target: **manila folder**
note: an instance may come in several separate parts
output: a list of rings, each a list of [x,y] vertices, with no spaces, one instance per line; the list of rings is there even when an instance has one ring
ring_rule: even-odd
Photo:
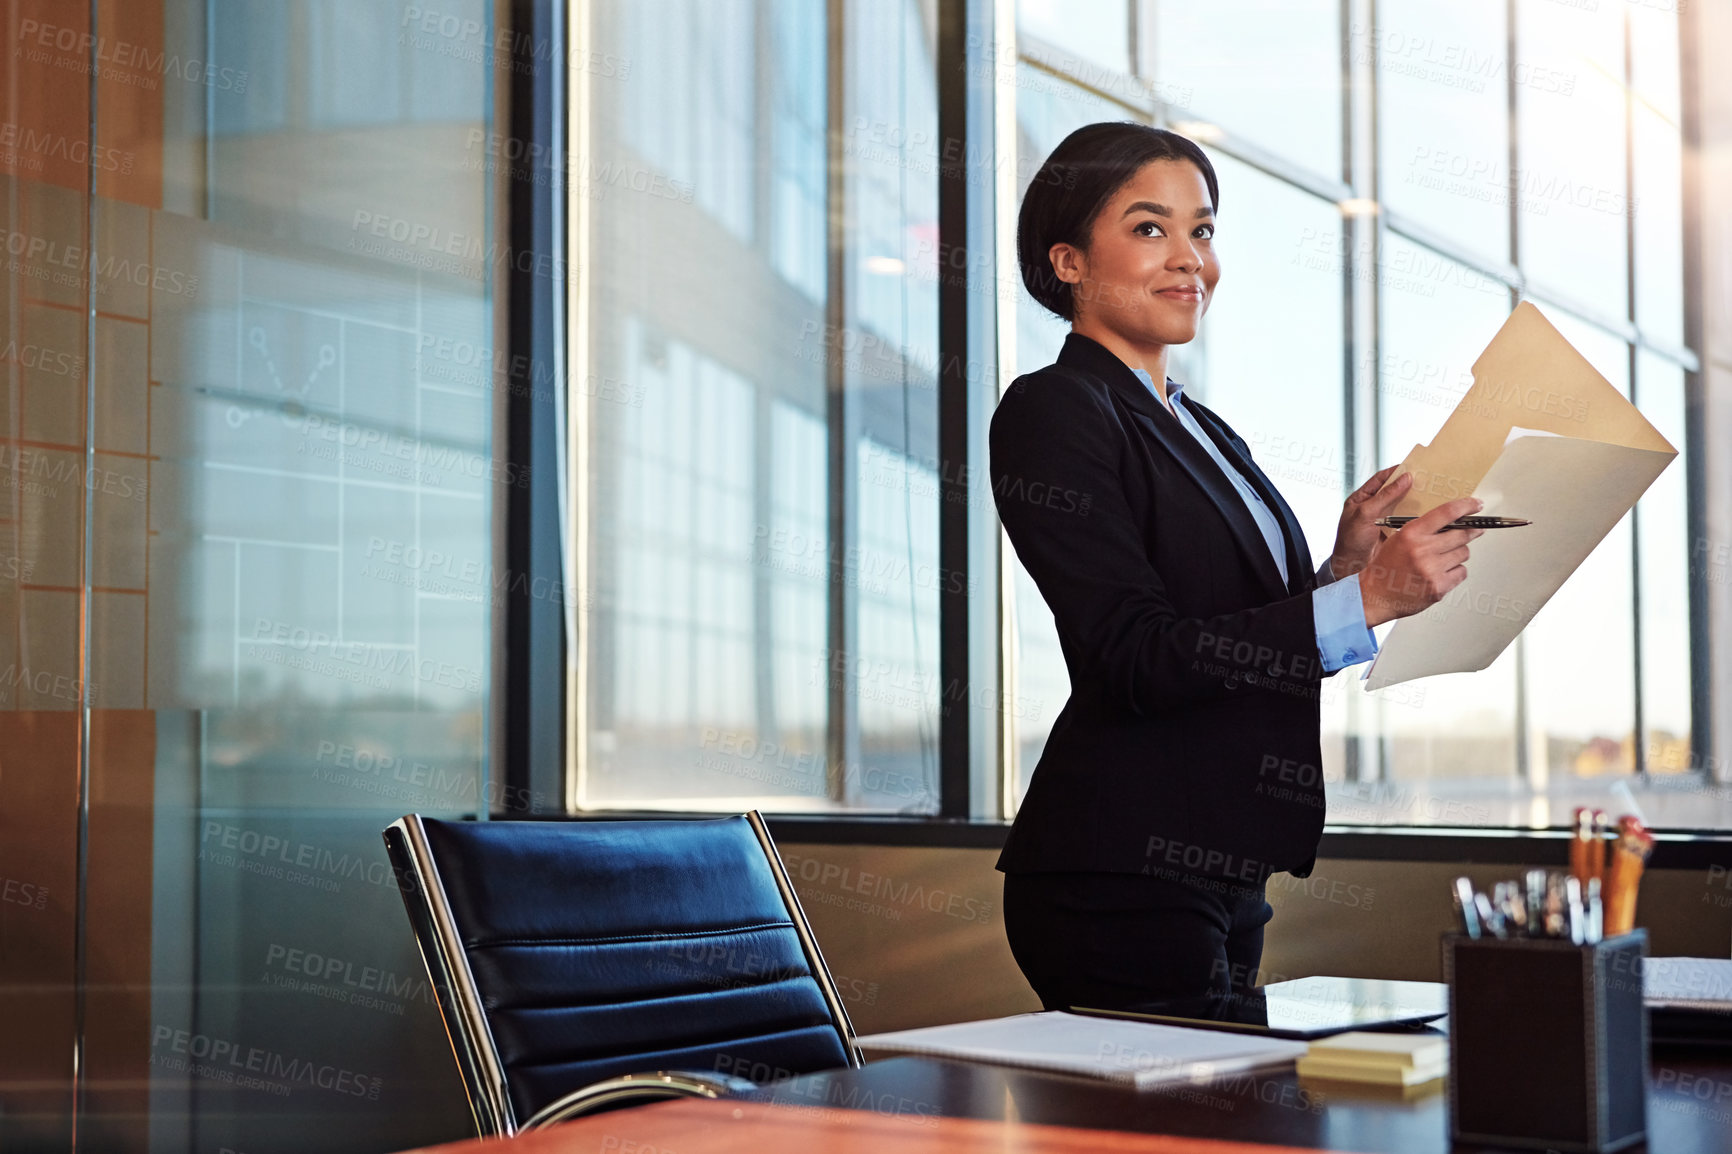
[[[1395,623],[1366,677],[1366,689],[1375,690],[1425,676],[1482,670],[1496,659],[1676,456],[1678,451],[1529,303],[1521,302],[1473,366],[1473,384],[1429,445],[1414,447],[1392,478],[1411,471],[1415,483],[1394,512],[1416,516],[1457,497],[1472,495],[1484,501],[1483,514],[1531,519],[1529,527],[1487,530],[1472,544],[1467,579],[1436,605]]]

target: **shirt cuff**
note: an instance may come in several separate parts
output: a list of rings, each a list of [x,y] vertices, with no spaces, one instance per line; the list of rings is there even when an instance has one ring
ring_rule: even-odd
[[[1333,673],[1344,667],[1373,658],[1377,652],[1376,638],[1365,621],[1358,573],[1315,589],[1312,594],[1314,619],[1318,652],[1325,672]]]

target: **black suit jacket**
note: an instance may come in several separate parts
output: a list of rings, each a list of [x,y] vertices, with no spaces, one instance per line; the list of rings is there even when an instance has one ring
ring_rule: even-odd
[[[1283,582],[1255,520],[1220,467],[1119,359],[1094,340],[1071,334],[1056,364],[1018,378],[999,403],[990,426],[990,474],[997,508],[1013,546],[1054,614],[1073,692],[1056,720],[997,867],[1008,873],[1075,871],[1206,875],[1255,882],[1278,870],[1309,874],[1324,821],[1318,690],[1323,671],[1317,651],[1311,594],[1316,582],[1302,530],[1290,509],[1225,421],[1187,396],[1182,398],[1209,436],[1261,493],[1286,530],[1288,582]]]

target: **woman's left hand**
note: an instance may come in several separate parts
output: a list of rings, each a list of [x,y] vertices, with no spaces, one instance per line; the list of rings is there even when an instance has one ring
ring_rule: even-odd
[[[1392,465],[1378,472],[1346,499],[1329,565],[1334,577],[1339,580],[1358,572],[1366,566],[1373,550],[1387,531],[1374,524],[1377,519],[1388,515],[1412,487],[1412,473],[1406,473],[1385,488],[1385,483],[1397,466]]]

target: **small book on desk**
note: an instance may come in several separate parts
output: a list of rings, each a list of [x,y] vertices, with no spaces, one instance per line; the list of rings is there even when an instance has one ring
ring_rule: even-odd
[[[1185,1081],[1292,1063],[1307,1051],[1304,1043],[1183,1027],[1099,1018],[1054,1011],[880,1034],[856,1039],[862,1049],[971,1061],[1088,1076],[1144,1088],[1171,1081]]]
[[[1448,1070],[1448,1039],[1440,1034],[1405,1034],[1349,1032],[1313,1042],[1307,1054],[1298,1059],[1297,1069],[1300,1076],[1405,1087],[1421,1084],[1444,1076]]]

